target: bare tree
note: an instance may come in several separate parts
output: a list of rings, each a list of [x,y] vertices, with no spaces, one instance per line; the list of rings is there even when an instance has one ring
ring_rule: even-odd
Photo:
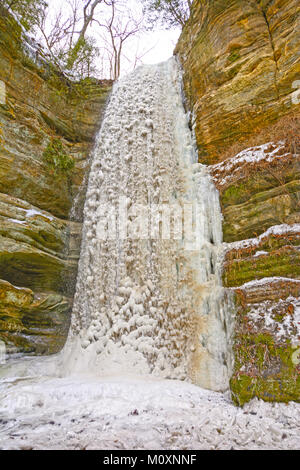
[[[76,59],[77,55],[79,51],[82,47],[84,43],[87,31],[89,27],[95,19],[96,8],[102,3],[107,4],[105,5],[110,5],[111,2],[108,0],[86,0],[83,7],[83,23],[78,35],[77,39],[70,52],[67,66],[70,70],[72,68]]]
[[[83,12],[87,13],[86,6],[82,10],[82,0],[65,0],[64,4],[58,9],[45,9],[41,14],[36,28],[42,42],[51,61],[62,73],[75,74],[79,79],[89,75],[96,69],[93,65],[93,60],[98,54],[98,49],[90,38],[86,37],[78,43],[80,35],[82,34],[83,22]]]
[[[192,0],[142,0],[144,7],[144,12],[152,28],[159,24],[162,26],[169,28],[179,26],[182,28],[184,27],[192,12]]]
[[[73,77],[82,78],[96,72],[96,67],[102,64],[102,73],[104,61],[109,64],[109,77],[115,80],[120,76],[121,66],[121,59],[124,55],[124,43],[129,43],[129,39],[141,32],[143,28],[143,16],[139,10],[132,12],[128,7],[128,2],[124,0],[64,0],[64,4],[57,10],[48,8],[44,10],[37,25],[41,41],[44,45],[52,63],[63,73]],[[144,54],[139,53],[137,48],[136,56],[132,62],[134,67]],[[96,33],[101,39],[101,46],[97,47]],[[93,25],[90,37],[88,34],[88,28]],[[99,58],[100,48],[103,56]]]
[[[121,59],[125,42],[142,31],[143,27],[143,17],[135,18],[130,10],[124,10],[124,3],[117,0],[111,0],[111,13],[105,21],[101,22],[97,19],[93,20],[104,30],[101,37],[105,45],[105,49],[109,58],[111,79],[115,80],[119,78],[121,69]]]
[[[77,8],[78,1],[74,0],[72,4],[69,2],[73,11],[73,15],[66,18],[61,8],[56,12],[50,23],[49,18],[49,13],[47,9],[42,13],[39,21],[37,25],[37,29],[43,41],[51,60],[57,67],[61,68],[61,61],[62,57],[71,46],[76,25],[78,23]]]
[[[124,58],[131,64],[133,70],[135,70],[138,65],[141,64],[142,64],[142,59],[152,50],[156,47],[157,43],[152,46],[146,49],[140,50],[139,45],[138,43],[135,50],[135,54],[131,57],[130,58],[126,55],[123,53]]]

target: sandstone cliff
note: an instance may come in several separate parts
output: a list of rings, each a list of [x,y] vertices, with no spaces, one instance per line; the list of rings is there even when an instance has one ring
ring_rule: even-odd
[[[175,51],[183,65],[186,105],[191,111],[191,124],[195,129],[200,161],[211,165],[211,173],[219,190],[224,220],[223,227],[226,252],[223,273],[224,286],[236,292],[235,369],[231,382],[233,398],[239,405],[255,396],[271,401],[300,400],[300,371],[297,353],[300,343],[300,269],[299,249],[300,231],[300,147],[299,143],[300,119],[299,100],[294,99],[300,76],[300,8],[298,0],[195,0],[192,17],[184,30]]]
[[[300,275],[299,264],[300,214],[299,99],[293,99],[300,79],[300,8],[296,0],[195,0],[193,14],[178,43],[176,53],[183,64],[186,105],[191,111],[191,124],[195,129],[200,161],[210,165],[211,174],[219,190],[224,219],[223,224],[225,254],[223,274],[224,287],[234,291],[236,300],[235,355],[235,368],[231,383],[233,397],[239,405],[255,396],[272,401],[300,400],[300,371],[297,353],[300,339]],[[6,97],[0,109],[0,339],[6,342],[10,351],[43,353],[56,352],[63,344],[68,326],[77,266],[81,229],[80,220],[84,195],[83,178],[88,169],[88,157],[109,89],[108,84],[91,81],[79,84],[70,83],[51,70],[45,61],[38,65],[24,50],[24,41],[19,26],[0,9],[0,80],[5,83]],[[62,172],[45,159],[45,152],[54,141],[59,141],[63,152],[75,161],[74,169]],[[71,205],[77,212],[70,215]]]
[[[60,349],[64,341],[68,327],[80,246],[81,218],[84,190],[83,180],[88,168],[88,158],[110,86],[109,83],[90,80],[80,83],[70,83],[56,72],[44,60],[37,65],[36,58],[29,55],[30,45],[26,44],[20,26],[0,8],[0,82],[5,88],[5,96],[0,105],[0,340],[4,340],[10,352],[52,353]],[[54,142],[58,142],[62,151],[57,157],[65,156],[74,163],[74,168],[63,171],[63,166],[45,159],[45,151]]]

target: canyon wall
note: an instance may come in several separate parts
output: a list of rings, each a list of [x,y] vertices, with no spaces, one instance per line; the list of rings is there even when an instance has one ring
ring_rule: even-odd
[[[6,14],[4,9],[0,8],[0,82],[2,91],[0,109],[0,339],[6,343],[8,352],[33,352],[37,354],[56,352],[63,346],[68,329],[80,246],[82,209],[85,193],[84,178],[88,171],[89,163],[88,157],[93,145],[94,135],[99,126],[100,119],[111,84],[105,81],[87,80],[80,83],[71,83],[51,67],[37,52],[14,19]]]
[[[219,190],[223,214],[223,226],[225,254],[223,274],[223,285],[236,293],[235,370],[231,382],[232,395],[237,404],[243,404],[254,396],[270,401],[300,400],[300,372],[298,355],[300,346],[300,259],[299,252],[300,230],[300,117],[299,109],[300,67],[300,8],[298,0],[195,0],[191,18],[183,31],[175,51],[183,66],[186,106],[191,112],[191,125],[195,130],[200,162],[210,165],[211,173]]]
[[[300,212],[300,130],[299,95],[297,90],[300,86],[300,8],[297,0],[195,0],[190,20],[184,29],[175,51],[184,69],[185,107],[191,111],[190,124],[195,130],[200,162],[207,164],[220,194],[223,217],[224,249],[223,285],[235,293],[236,311],[235,340],[235,367],[231,382],[232,397],[239,405],[256,396],[271,401],[300,400],[300,382],[298,353],[300,346],[300,272],[299,268]],[[90,79],[80,83],[72,83],[52,69],[24,37],[22,30],[0,7],[0,93],[6,87],[0,98],[0,339],[6,343],[9,352],[53,353],[59,350],[64,342],[69,325],[80,244],[82,206],[85,195],[84,177],[89,169],[89,155],[111,84]]]

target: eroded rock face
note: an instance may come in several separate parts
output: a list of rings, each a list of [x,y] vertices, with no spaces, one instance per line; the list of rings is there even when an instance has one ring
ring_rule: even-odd
[[[300,9],[298,1],[272,0],[219,0],[195,0],[193,16],[181,35],[176,51],[183,66],[185,93],[195,129],[200,161],[210,164],[210,170],[219,192],[223,215],[223,227],[225,255],[222,283],[236,296],[235,367],[231,382],[232,395],[237,404],[243,404],[255,396],[270,401],[300,401],[300,392],[298,350],[300,343],[299,265],[300,215],[300,156],[297,144],[291,147],[286,142],[276,143],[263,140],[259,146],[251,147],[254,134],[268,131],[271,124],[278,121],[288,130],[289,113],[299,117],[299,106],[293,99],[295,81],[300,79],[299,34]],[[236,141],[242,142],[243,152],[224,159]]]
[[[238,140],[243,139],[247,148],[247,138],[289,112],[294,108],[292,95],[295,91],[293,84],[299,79],[300,71],[299,51],[300,31],[300,9],[298,0],[212,0],[195,0],[192,18],[185,28],[177,46],[176,51],[184,68],[184,82],[188,106],[194,113],[194,124],[201,162],[208,163],[215,163],[222,158],[222,151]]]
[[[16,287],[6,281],[0,280],[0,330],[1,340],[5,342],[8,351],[32,353],[38,354],[53,353],[63,346],[67,332],[68,326],[67,320],[70,308],[70,299],[60,294],[52,292],[46,292],[34,293],[31,289]]]
[[[277,278],[265,278],[260,281],[249,282],[236,289],[237,319],[234,350],[235,356],[235,370],[231,380],[231,387],[233,399],[237,404],[242,405],[254,397],[258,397],[268,401],[299,401],[300,377],[299,345],[300,325],[300,281],[279,277]]]
[[[224,218],[223,222],[225,255],[223,274],[223,285],[236,293],[236,318],[234,351],[235,355],[235,370],[230,384],[235,402],[241,405],[255,396],[270,401],[300,401],[300,374],[299,363],[296,357],[300,340],[300,260],[299,256],[300,228],[299,203],[300,199],[299,174],[299,155],[287,153],[282,145],[266,145],[245,150],[235,157],[210,167],[215,183],[219,189]]]
[[[284,145],[268,143],[257,147],[246,149],[234,157],[210,167],[215,183],[220,193],[224,219],[223,228],[224,242],[231,242],[256,237],[272,226],[283,224],[293,224],[299,222],[300,210],[299,202],[300,198],[300,163],[298,154],[292,154],[286,150]]]
[[[28,351],[38,353],[51,353],[60,349],[64,341],[68,327],[80,246],[82,208],[85,194],[83,181],[89,167],[88,156],[91,150],[95,133],[99,126],[101,115],[111,83],[90,80],[79,84],[70,83],[50,70],[46,62],[38,64],[24,52],[26,48],[21,30],[17,23],[0,8],[0,81],[5,84],[5,100],[0,106],[0,339],[5,341],[10,352]],[[58,171],[46,161],[43,154],[52,138],[60,139],[66,153],[74,159],[75,165],[73,171]]]

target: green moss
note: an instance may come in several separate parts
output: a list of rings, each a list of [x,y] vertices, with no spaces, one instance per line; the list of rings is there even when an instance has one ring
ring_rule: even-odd
[[[11,55],[15,57],[19,56],[21,52],[21,40],[22,28],[18,23],[12,16],[7,13],[7,10],[0,5],[0,46],[4,48],[5,50],[9,50]]]
[[[299,189],[299,181],[300,175],[299,166],[296,162],[288,162],[282,168],[279,161],[276,168],[276,162],[273,163],[274,168],[260,168],[254,167],[251,173],[251,168],[249,168],[249,174],[243,177],[243,181],[228,187],[223,191],[221,191],[221,203],[224,208],[231,205],[241,204],[248,201],[251,197],[259,196],[259,200],[263,200],[268,193],[276,195],[281,189],[286,194],[293,196]],[[284,179],[282,176],[284,173]]]
[[[294,401],[299,402],[300,400],[299,390],[300,386],[300,378],[298,377],[294,378],[284,377],[276,379],[259,377],[253,377],[243,374],[231,379],[231,384],[232,398],[235,404],[239,406],[242,406],[255,397],[259,398],[265,401],[274,402],[285,402]]]
[[[236,64],[234,67],[230,67],[229,71],[228,72],[228,80],[231,80],[238,74],[242,67],[242,63],[238,63],[240,64]]]
[[[255,237],[260,234],[273,225],[289,223],[292,217],[297,217],[299,210],[298,203],[300,195],[300,181],[296,180],[285,184],[279,185],[269,190],[258,192],[251,197],[244,192],[243,196],[246,200],[245,202],[232,205],[223,208],[224,221],[223,226],[224,242],[230,242]],[[233,189],[229,195],[235,193]]]
[[[235,49],[234,51],[233,49],[227,59],[227,63],[232,63],[240,59],[241,55],[240,57],[240,49]]]
[[[245,188],[245,183],[242,183],[238,185],[233,185],[227,188],[222,195],[222,205],[225,207],[231,204],[234,204],[239,202],[245,198],[247,190],[247,188]],[[248,195],[249,197],[249,193],[248,191]]]
[[[43,158],[47,164],[58,172],[69,173],[74,167],[74,159],[66,153],[63,145],[60,139],[56,138],[52,138],[49,142],[43,154]]]
[[[264,251],[268,253],[277,250],[276,255],[281,248],[288,247],[287,249],[291,249],[296,251],[298,246],[300,246],[300,235],[291,233],[284,233],[280,235],[271,234],[267,236],[260,241],[259,245],[250,246],[244,249],[236,250],[232,251],[226,255],[226,262],[230,263],[235,260],[240,263],[243,259],[247,259],[252,256],[258,251]]]
[[[254,279],[261,279],[265,277],[274,277],[278,276],[283,277],[288,277],[296,279],[300,279],[300,253],[294,246],[286,246],[271,253],[267,256],[261,256],[256,258],[252,258],[237,260],[228,263],[225,268],[223,275],[223,282],[226,287],[230,287],[239,286]]]
[[[289,341],[283,342],[277,342],[270,332],[260,332],[256,334],[252,332],[248,332],[247,316],[246,315],[239,319],[239,327],[236,335],[234,347],[235,359],[235,371],[230,383],[232,393],[232,397],[236,405],[242,406],[252,398],[257,397],[266,401],[277,402],[300,401],[300,369],[293,363],[292,358],[294,350]]]
[[[286,315],[286,313],[284,310],[283,312],[275,313],[274,316],[274,321],[276,321],[278,323],[283,323],[285,319]]]

